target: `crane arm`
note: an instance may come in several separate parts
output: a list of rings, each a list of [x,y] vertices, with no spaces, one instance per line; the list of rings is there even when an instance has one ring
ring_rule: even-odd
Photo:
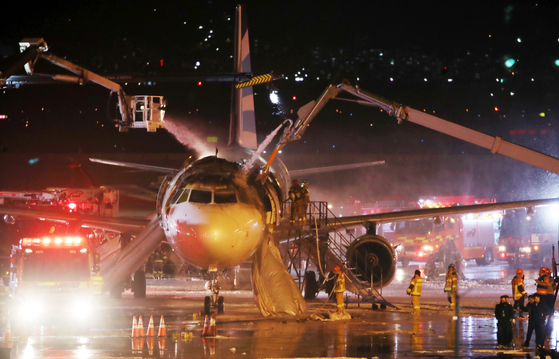
[[[299,117],[295,124],[285,128],[284,133],[270,159],[261,173],[267,173],[276,153],[288,143],[300,139],[310,123],[329,100],[333,99],[342,92],[348,93],[358,98],[357,103],[382,109],[391,116],[396,117],[399,124],[403,121],[408,121],[468,142],[490,150],[493,153],[498,153],[503,155],[559,175],[559,159],[514,143],[505,140],[501,137],[489,135],[457,124],[400,104],[390,101],[376,95],[367,92],[344,82],[336,86],[330,85],[321,95],[317,101],[313,101],[302,107],[298,112]]]
[[[131,109],[129,108],[127,98],[125,92],[119,84],[105,78],[77,65],[74,64],[51,53],[44,52],[39,54],[39,57],[44,59],[53,64],[78,75],[78,77],[63,75],[55,75],[52,77],[56,80],[70,82],[75,82],[79,84],[83,84],[90,81],[106,88],[118,94],[119,106],[123,122],[128,125],[132,122],[132,118]]]

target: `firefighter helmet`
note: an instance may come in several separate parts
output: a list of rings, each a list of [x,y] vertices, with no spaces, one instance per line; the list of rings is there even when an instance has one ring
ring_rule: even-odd
[[[297,179],[293,179],[292,184],[293,185],[299,185],[299,181]]]
[[[547,272],[547,268],[542,266],[541,268],[540,266],[540,272]]]
[[[455,266],[452,262],[450,265],[449,263],[448,269],[452,269],[450,268],[455,269]]]
[[[517,269],[516,274],[523,274],[523,270],[521,269]]]
[[[340,273],[340,267],[339,265],[335,265],[333,269],[333,272],[336,273]]]

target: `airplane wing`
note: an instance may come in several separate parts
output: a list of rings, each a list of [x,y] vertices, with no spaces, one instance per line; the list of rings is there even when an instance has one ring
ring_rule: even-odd
[[[60,212],[52,210],[39,209],[4,206],[0,206],[0,213],[7,215],[29,217],[33,217],[47,220],[69,222],[76,221],[81,223],[85,227],[97,228],[128,233],[132,235],[137,235],[149,224],[149,220],[145,219],[119,218],[100,216],[83,215],[79,214]]]
[[[328,226],[334,229],[346,226],[361,225],[366,225],[367,222],[375,222],[379,223],[428,217],[434,217],[458,214],[479,213],[497,211],[508,209],[555,205],[559,204],[559,200],[555,197],[550,199],[542,199],[512,202],[508,202],[452,207],[424,209],[366,215],[344,217],[328,218],[327,221]]]
[[[385,163],[385,161],[376,161],[372,162],[368,162],[351,164],[334,166],[321,167],[305,169],[295,170],[290,170],[289,172],[290,176],[303,176],[322,173],[353,169],[367,167],[376,165],[380,165]]]
[[[117,161],[101,159],[93,158],[88,159],[92,162],[116,166],[131,168],[139,169],[147,171],[151,171],[169,174],[175,173],[178,169],[156,166],[148,165],[133,163]]]

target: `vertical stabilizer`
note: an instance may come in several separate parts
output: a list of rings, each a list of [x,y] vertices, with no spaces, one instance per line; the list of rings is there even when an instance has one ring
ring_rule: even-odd
[[[229,146],[239,146],[253,150],[257,149],[257,142],[255,120],[253,91],[251,86],[238,89],[233,84],[232,89],[232,95],[230,125]],[[245,10],[238,4],[236,13],[235,38],[234,71],[238,73],[251,73],[249,38]]]

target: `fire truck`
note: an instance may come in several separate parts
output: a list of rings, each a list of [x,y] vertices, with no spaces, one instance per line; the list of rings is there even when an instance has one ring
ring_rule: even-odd
[[[490,264],[494,259],[494,254],[497,253],[498,224],[499,215],[489,214],[478,214],[480,215],[452,216],[439,217],[434,220],[430,218],[396,222],[391,223],[391,227],[394,232],[394,243],[397,247],[398,258],[404,267],[408,265],[410,261],[426,261],[429,256],[438,251],[443,251],[447,241],[453,239],[464,260],[475,260],[478,265]],[[477,199],[473,196],[443,196],[419,199],[422,208],[437,208],[464,205],[494,203],[494,199]]]
[[[558,233],[558,214],[557,207],[552,206],[539,208],[536,212],[533,208],[526,209],[506,210],[502,219],[500,232],[498,258],[502,260],[507,260],[511,267],[516,267],[524,263],[549,267],[552,265],[552,244],[557,243]]]
[[[84,189],[74,188],[49,188],[39,191],[0,191],[0,205],[35,207],[46,207],[71,213],[75,213],[116,217],[119,210],[119,194],[118,190],[101,187],[99,188]]]
[[[12,314],[13,330],[22,333],[27,325],[40,324],[47,324],[54,325],[64,321],[68,321],[79,329],[86,329],[95,309],[103,281],[99,273],[99,255],[84,236],[53,235],[21,239],[19,245],[13,247],[11,255],[11,267],[9,285],[12,297],[10,310]]]

